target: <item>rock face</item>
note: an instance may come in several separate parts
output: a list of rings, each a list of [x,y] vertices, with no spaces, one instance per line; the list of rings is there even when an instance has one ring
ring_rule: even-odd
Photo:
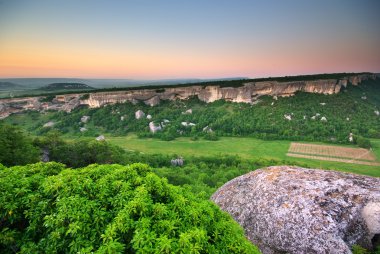
[[[92,108],[97,108],[109,104],[130,102],[134,104],[141,102],[151,106],[155,106],[159,104],[161,100],[165,100],[188,99],[195,96],[200,100],[208,103],[218,100],[225,100],[234,102],[254,104],[258,102],[258,98],[265,95],[272,96],[275,100],[279,96],[285,97],[294,95],[298,91],[311,93],[330,94],[334,94],[339,93],[341,87],[346,87],[348,83],[355,85],[359,85],[362,81],[377,78],[375,74],[357,74],[359,75],[349,76],[339,79],[329,79],[309,81],[280,82],[274,81],[250,82],[243,83],[240,87],[205,86],[197,85],[185,87],[169,87],[161,89],[145,89],[124,91],[106,92],[96,92],[87,94],[75,94],[57,95],[52,102],[39,103],[43,97],[34,97],[7,99],[0,99],[0,119],[4,118],[14,113],[26,110],[60,110],[70,112],[77,107],[81,105],[86,105]],[[84,95],[88,95],[88,99],[82,99]],[[189,110],[185,113],[192,114]]]
[[[213,201],[232,216],[245,230],[247,237],[260,248],[264,254],[275,253],[351,253],[350,249],[352,245],[357,244],[367,248],[372,248],[372,242],[379,238],[380,230],[380,179],[352,174],[330,171],[283,166],[276,166],[258,170],[236,178],[223,185],[212,197]]]

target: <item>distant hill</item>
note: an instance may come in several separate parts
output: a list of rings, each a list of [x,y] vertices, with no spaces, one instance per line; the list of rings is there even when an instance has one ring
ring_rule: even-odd
[[[47,84],[49,85],[40,88],[39,90],[46,90],[50,91],[63,90],[87,90],[94,89],[94,88],[86,84],[82,83],[53,83],[51,84]]]
[[[10,82],[1,82],[0,80],[0,90],[13,90],[20,89],[24,88],[24,87],[18,84]]]

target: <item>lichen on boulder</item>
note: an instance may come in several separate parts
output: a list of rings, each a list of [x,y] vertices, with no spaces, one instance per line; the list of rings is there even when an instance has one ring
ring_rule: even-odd
[[[212,200],[223,210],[229,213],[245,230],[246,236],[261,249],[264,254],[273,253],[351,253],[352,246],[356,244],[369,249],[373,248],[374,240],[380,233],[380,179],[372,177],[332,171],[283,166],[275,166],[254,171],[234,179],[224,185],[212,196]]]

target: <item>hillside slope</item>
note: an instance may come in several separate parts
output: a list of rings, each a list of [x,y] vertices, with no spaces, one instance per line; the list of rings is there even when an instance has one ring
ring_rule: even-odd
[[[42,90],[46,90],[50,91],[59,90],[87,90],[94,89],[94,88],[86,84],[82,83],[52,83],[38,89]]]

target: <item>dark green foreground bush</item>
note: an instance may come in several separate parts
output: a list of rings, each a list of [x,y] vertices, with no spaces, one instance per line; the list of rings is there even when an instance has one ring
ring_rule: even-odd
[[[133,164],[129,166],[113,165],[93,165],[80,169],[66,169],[64,165],[57,163],[39,163],[30,165],[7,168],[0,166],[0,253],[166,253],[260,253],[244,236],[242,230],[230,217],[211,202],[195,195],[183,188],[168,184],[166,179],[160,178],[152,172],[148,166],[143,164]]]

